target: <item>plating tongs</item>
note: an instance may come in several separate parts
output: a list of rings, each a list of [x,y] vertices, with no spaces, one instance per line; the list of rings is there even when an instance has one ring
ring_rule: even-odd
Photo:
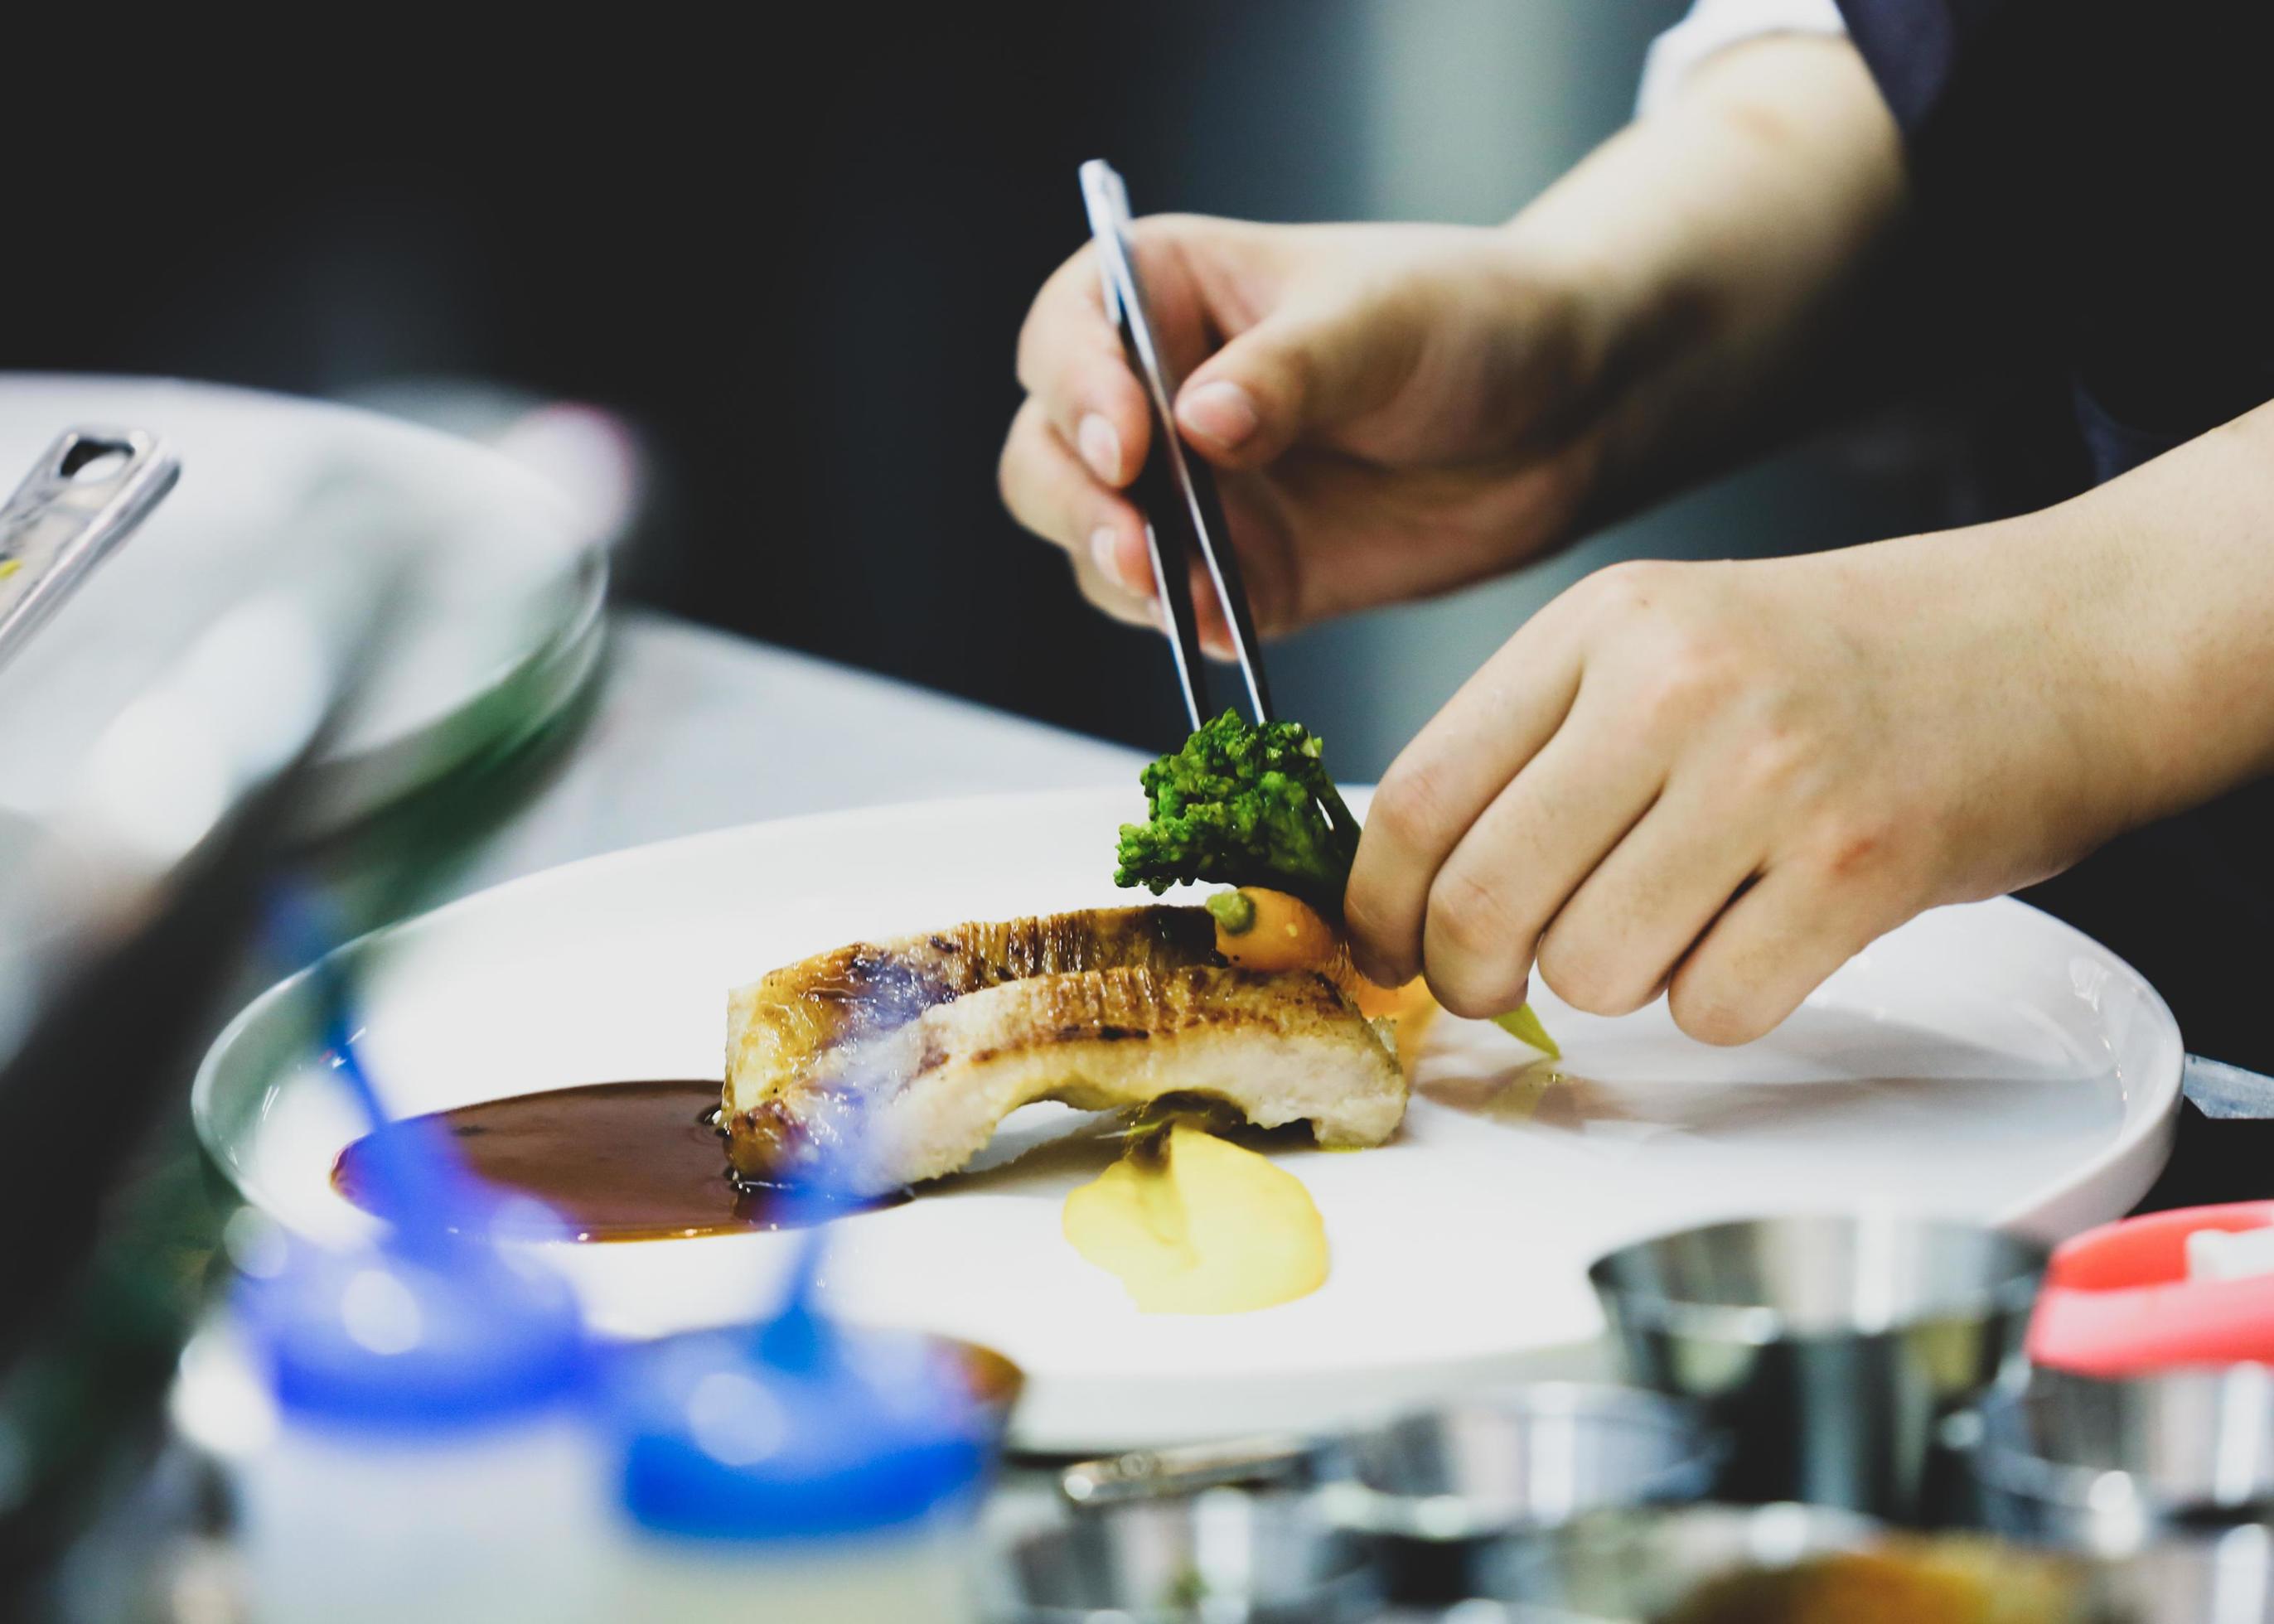
[[[137,528],[173,485],[179,472],[178,461],[160,438],[139,428],[69,428],[50,446],[0,511],[0,663],[5,663],[105,556]]]
[[[1133,252],[1128,197],[1121,177],[1103,159],[1081,165],[1080,184],[1099,258],[1104,308],[1118,328],[1131,364],[1145,388],[1152,417],[1154,447],[1132,490],[1145,517],[1156,582],[1166,617],[1176,669],[1193,729],[1198,730],[1212,713],[1206,696],[1197,615],[1193,597],[1191,562],[1197,556],[1221,603],[1254,722],[1272,720],[1269,689],[1251,612],[1210,469],[1185,447],[1174,426],[1173,404],[1181,380],[1156,335]]]

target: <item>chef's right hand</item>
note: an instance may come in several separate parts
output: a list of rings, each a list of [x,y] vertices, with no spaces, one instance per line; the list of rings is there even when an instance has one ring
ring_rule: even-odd
[[[1173,406],[1179,432],[1215,468],[1256,619],[1266,635],[1382,603],[1438,592],[1505,570],[1563,538],[1572,529],[1599,456],[1586,396],[1603,345],[1587,329],[1578,277],[1558,274],[1508,229],[1411,225],[1267,225],[1194,216],[1155,216],[1136,223],[1135,248],[1161,340],[1185,380]],[[1038,294],[1019,341],[1018,375],[1028,393],[1001,455],[1003,499],[1022,524],[1071,553],[1086,595],[1128,621],[1158,621],[1143,522],[1126,491],[1153,448],[1146,398],[1103,308],[1095,251],[1087,247],[1060,267]],[[1204,644],[1221,658],[1230,650],[1213,591],[1200,590]]]

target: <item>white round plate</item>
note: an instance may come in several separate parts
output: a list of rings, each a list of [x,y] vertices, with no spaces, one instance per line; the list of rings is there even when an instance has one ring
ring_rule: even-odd
[[[1744,1213],[1886,1208],[2020,1225],[2051,1237],[2120,1214],[2150,1185],[2167,1151],[2183,1051],[2169,1011],[2137,974],[2088,938],[2021,904],[2005,900],[1932,912],[1857,957],[1770,1039],[1730,1050],[1687,1041],[1660,1007],[1608,1021],[1540,1000],[1570,1079],[1543,1086],[1529,1051],[1486,1025],[1442,1020],[1425,1054],[1409,1118],[1395,1143],[1364,1154],[1285,1153],[1326,1219],[1332,1277],[1310,1298],[1246,1316],[1148,1317],[1061,1238],[1060,1201],[1109,1152],[1044,1154],[925,1188],[911,1202],[840,1222],[825,1273],[828,1294],[846,1314],[953,1332],[1001,1349],[1029,1374],[1016,1437],[1028,1448],[1077,1450],[1332,1421],[1425,1399],[1466,1382],[1584,1364],[1600,1325],[1582,1271],[1597,1252],[1645,1233]],[[426,1111],[530,1090],[612,1079],[720,1076],[726,990],[784,962],[857,938],[1130,899],[1109,883],[1115,827],[1142,810],[1133,789],[924,803],[749,826],[596,858],[496,888],[366,943],[362,991],[367,1060],[397,1110]],[[358,1125],[343,1096],[305,1053],[297,982],[285,982],[245,1010],[207,1056],[195,1088],[200,1132],[249,1199],[301,1229],[330,1233],[362,1222],[328,1187],[328,1168]],[[795,1237],[758,1235],[555,1248],[602,1327],[634,1335],[744,1317],[767,1305]],[[1039,1106],[1005,1128],[1022,1141],[1061,1128],[1071,1114]]]
[[[328,829],[349,822],[538,726],[568,702],[593,665],[601,641],[607,569],[551,485],[496,452],[414,425],[328,403],[203,384],[144,379],[0,374],[0,493],[13,486],[63,429],[78,425],[147,429],[162,437],[182,462],[181,478],[138,531],[106,559],[11,663],[0,688],[0,806],[32,810],[72,778],[90,740],[224,605],[241,597],[279,553],[323,544],[289,533],[297,506],[324,477],[348,471],[402,489],[448,529],[448,568],[424,573],[403,620],[406,631],[321,770],[314,823]]]

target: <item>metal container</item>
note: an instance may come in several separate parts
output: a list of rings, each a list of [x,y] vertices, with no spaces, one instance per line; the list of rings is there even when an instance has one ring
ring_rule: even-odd
[[[1697,1406],[1636,1388],[1590,1384],[1545,1382],[1493,1390],[1352,1435],[1341,1446],[1341,1476],[1320,1492],[1329,1519],[1378,1540],[1390,1594],[1400,1602],[1442,1604],[1470,1597],[1506,1595],[1522,1587],[1511,1575],[1534,1560],[1532,1549],[1547,1533],[1592,1510],[1699,1499],[1710,1493],[1726,1447]]]
[[[1882,1535],[1879,1523],[1854,1514],[1788,1503],[1758,1507],[1712,1504],[1665,1511],[1617,1511],[1591,1515],[1562,1530],[1522,1572],[1510,1575],[1517,1581],[1505,1594],[1512,1600],[1588,1620],[1655,1619],[1706,1583],[1731,1574],[1784,1571],[1818,1556],[1864,1549]]]
[[[2045,1252],[2012,1235],[1960,1224],[1879,1216],[1801,1217],[1721,1223],[1650,1239],[1600,1258],[1589,1271],[1617,1340],[1629,1379],[1702,1403],[1736,1440],[1724,1493],[1743,1501],[1802,1500],[1914,1523],[1931,1515],[1945,1486],[1931,1475],[1939,1422],[2016,1363]]]
[[[2274,1522],[2274,1367],[2243,1365],[2106,1380],[2037,1367],[2022,1385],[2003,1385],[1984,1398],[1970,1432],[1960,1435],[1986,1522],[2005,1533],[2104,1553],[2121,1554],[2138,1547],[2161,1523]]]
[[[1525,1620],[1680,1621],[1683,1624],[1777,1624],[1789,1619],[1901,1618],[1908,1624],[1975,1624],[1989,1617],[2038,1624],[2097,1624],[2129,1616],[2107,1610],[2099,1576],[2080,1560],[2007,1547],[1977,1538],[1897,1534],[1856,1514],[1788,1503],[1758,1507],[1718,1505],[1592,1515],[1562,1530],[1531,1573],[1512,1617]]]
[[[1217,1489],[1189,1496],[1133,1500],[1065,1515],[1045,1527],[1013,1536],[985,1564],[983,1613],[992,1624],[1358,1624],[1378,1615],[1381,1579],[1367,1539],[1328,1522],[1310,1493]]]
[[[2105,1380],[2040,1367],[2022,1385],[2003,1385],[1950,1429],[1966,1468],[1975,1512],[1984,1525],[2010,1538],[2081,1553],[2109,1562],[2112,1590],[2133,1616],[2153,1624],[2274,1620],[2274,1369],[2249,1364]]]

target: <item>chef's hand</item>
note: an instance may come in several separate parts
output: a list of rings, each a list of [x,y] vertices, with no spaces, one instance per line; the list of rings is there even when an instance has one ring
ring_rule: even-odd
[[[1932,905],[1990,896],[2051,875],[2142,816],[2156,773],[2127,739],[2140,699],[2117,685],[2136,611],[2112,584],[2135,577],[2039,516],[2029,521],[1763,562],[1623,563],[1579,583],[1522,628],[1397,758],[1373,801],[1346,898],[1359,967],[1387,985],[1421,973],[1454,1012],[1483,1018],[1521,1004],[1531,970],[1575,1008],[1607,1015],[1629,1012],[1666,990],[1681,1028],[1708,1042],[1734,1043],[1762,1035],[1871,939]]]
[[[1166,215],[1137,222],[1135,248],[1161,339],[1185,380],[1174,406],[1178,429],[1219,470],[1221,492],[1258,624],[1267,635],[1347,611],[1451,587],[1512,567],[1561,534],[1570,518],[1589,447],[1570,431],[1586,349],[1577,297],[1506,230],[1434,226],[1285,226]],[[1125,492],[1152,450],[1147,402],[1103,306],[1095,250],[1085,248],[1053,274],[1035,302],[1018,344],[1018,374],[1028,393],[1002,453],[999,480],[1005,502],[1023,525],[1070,552],[1091,601],[1128,620],[1153,620],[1155,591],[1142,519]],[[1214,593],[1196,591],[1210,650],[1228,649]]]
[[[1864,65],[1847,42],[1783,35],[1724,50],[1688,77],[1672,102],[1620,133],[1502,227],[1271,226],[1189,216],[1139,221],[1135,247],[1164,344],[1185,381],[1173,408],[1179,434],[1216,468],[1257,620],[1267,634],[1350,610],[1445,590],[1504,569],[1745,454],[1817,415],[1816,395],[1864,391],[1886,361],[1856,335],[1905,332],[1898,303],[1870,274],[1907,207],[1901,139]],[[1125,491],[1152,449],[1146,402],[1103,307],[1095,256],[1086,249],[1057,271],[1035,300],[1018,344],[1018,374],[1028,393],[1000,459],[1002,494],[1021,523],[1068,551],[1092,601],[1133,621],[1156,618],[1144,529]],[[1212,590],[1196,591],[1209,646],[1227,650]]]

